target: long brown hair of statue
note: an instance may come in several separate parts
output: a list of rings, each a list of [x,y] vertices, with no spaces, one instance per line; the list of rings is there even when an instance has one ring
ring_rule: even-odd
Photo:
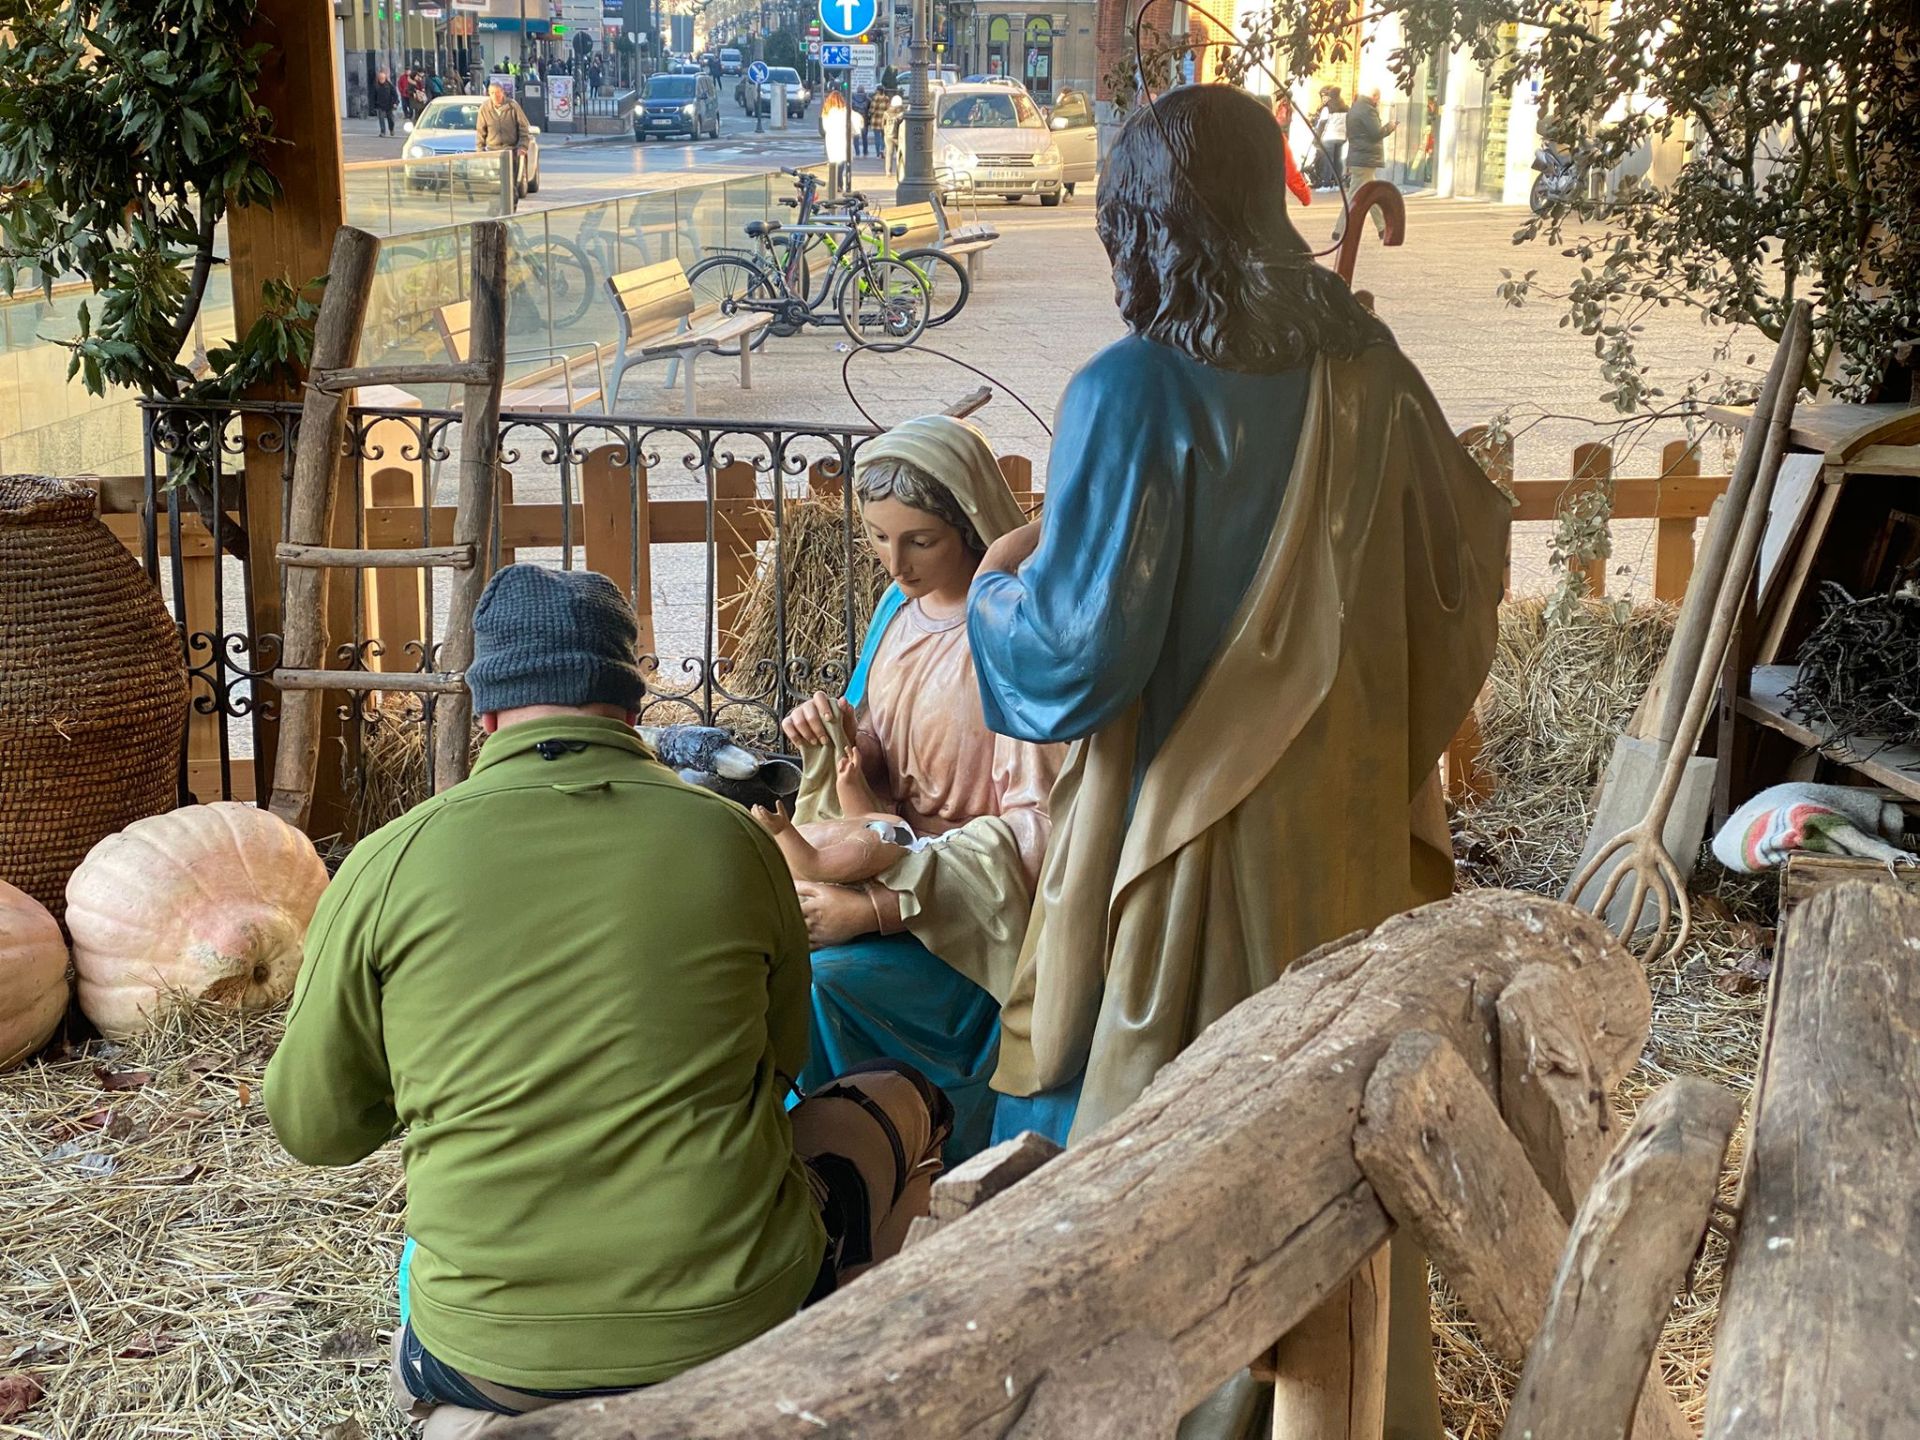
[[[1264,105],[1233,86],[1202,84],[1176,88],[1135,112],[1123,126],[1100,177],[1097,228],[1113,267],[1118,308],[1132,331],[1211,365],[1242,372],[1275,373],[1309,364],[1319,353],[1344,359],[1373,344],[1392,343],[1391,332],[1359,304],[1340,277],[1319,265],[1286,214],[1284,134]]]

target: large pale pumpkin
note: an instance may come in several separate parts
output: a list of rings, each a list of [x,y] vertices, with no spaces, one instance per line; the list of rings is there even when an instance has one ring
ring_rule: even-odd
[[[307,926],[329,877],[308,837],[263,809],[235,802],[191,806],[137,822],[95,846],[68,881],[66,922],[72,938],[80,1007],[104,1034],[119,1037],[142,1030],[176,999],[193,997],[247,1010],[269,1007],[289,995],[297,978]]]
[[[10,1069],[42,1048],[54,1033],[67,1009],[70,993],[67,975],[68,952],[58,924],[47,909],[23,891],[0,880],[0,1070]]]

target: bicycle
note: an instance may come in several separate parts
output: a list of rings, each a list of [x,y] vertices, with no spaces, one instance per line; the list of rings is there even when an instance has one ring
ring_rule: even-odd
[[[960,313],[970,297],[971,279],[963,265],[938,247],[919,247],[901,252],[892,249],[892,233],[882,229],[877,253],[880,258],[899,260],[913,268],[927,285],[929,296],[928,328],[940,327]],[[864,195],[855,192],[830,203],[818,200],[819,180],[809,173],[782,168],[795,179],[798,198],[784,197],[777,202],[797,211],[793,230],[804,235],[803,243],[793,247],[794,255],[787,263],[790,283],[797,292],[811,294],[811,265],[807,254],[826,243],[825,235],[812,228],[819,213],[844,208],[852,219],[864,215],[870,207]]]
[[[830,324],[835,317],[855,344],[911,345],[926,331],[931,299],[923,276],[901,260],[880,257],[867,247],[866,234],[887,228],[879,221],[862,219],[841,224],[789,228],[776,221],[749,221],[744,232],[756,245],[752,255],[722,254],[700,262],[687,275],[697,308],[715,307],[722,316],[758,311],[773,316],[773,324],[756,332],[749,342],[758,351],[769,332],[789,336],[808,326]],[[807,285],[792,283],[797,276],[804,280],[804,243],[813,236],[836,236],[828,279],[816,297]],[[720,355],[739,355],[738,342],[716,348]]]

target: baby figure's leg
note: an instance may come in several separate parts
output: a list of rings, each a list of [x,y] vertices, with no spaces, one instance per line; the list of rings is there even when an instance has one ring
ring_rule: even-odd
[[[853,818],[886,813],[887,807],[883,806],[866,778],[857,747],[849,745],[836,760],[836,793],[843,816]]]

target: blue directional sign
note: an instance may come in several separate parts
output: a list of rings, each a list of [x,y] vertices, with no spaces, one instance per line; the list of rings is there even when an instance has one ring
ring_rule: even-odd
[[[765,62],[757,60],[750,63],[746,72],[746,78],[749,83],[758,86],[766,84],[770,73],[769,68]]]
[[[850,69],[852,65],[852,46],[848,44],[825,43],[822,47],[820,60],[824,69]]]
[[[818,14],[824,31],[837,36],[852,37],[863,34],[875,24],[878,14],[878,0],[819,0]],[[833,64],[823,58],[823,64]]]

